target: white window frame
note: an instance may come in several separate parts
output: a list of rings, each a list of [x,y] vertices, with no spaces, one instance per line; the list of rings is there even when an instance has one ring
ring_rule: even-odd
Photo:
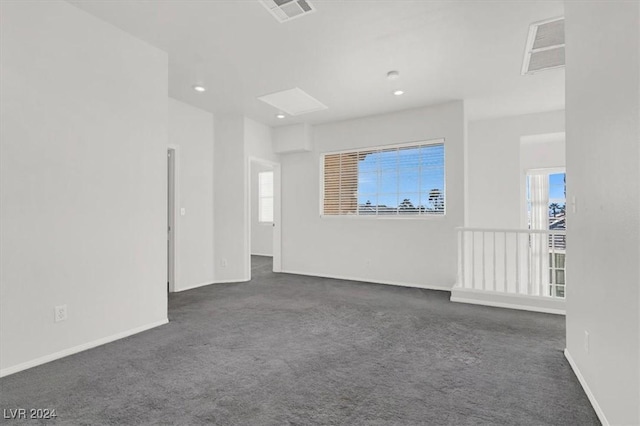
[[[258,223],[263,224],[273,224],[274,214],[274,172],[270,170],[268,171],[264,171],[258,172]],[[272,188],[271,195],[267,196],[263,194],[262,181],[262,176],[267,174],[271,174],[271,182]],[[272,199],[271,206],[272,204],[271,213],[271,220],[264,220],[263,215],[263,210],[262,208],[264,199]]]
[[[448,208],[447,187],[447,169],[446,165],[447,159],[445,138],[439,138],[392,144],[372,146],[367,146],[359,148],[340,150],[328,151],[320,153],[319,164],[320,179],[319,180],[319,216],[324,219],[334,220],[341,219],[384,220],[442,220],[446,217]],[[355,153],[363,151],[410,147],[422,145],[439,145],[440,144],[444,146],[443,160],[443,171],[444,179],[443,187],[444,205],[442,214],[429,214],[377,215],[360,215],[357,208],[355,214],[343,215],[324,215],[324,190],[325,186],[324,173],[324,160],[326,155]]]
[[[524,203],[524,208],[523,225],[526,229],[530,227],[529,208],[529,203],[530,201],[527,195],[528,193],[528,180],[531,175],[546,174],[548,179],[549,175],[558,174],[566,174],[566,167],[557,166],[557,167],[540,168],[528,169],[525,172],[525,187],[523,195]],[[565,197],[565,209],[567,205],[567,201]],[[550,197],[547,201],[551,201]],[[547,225],[547,230],[549,229]]]

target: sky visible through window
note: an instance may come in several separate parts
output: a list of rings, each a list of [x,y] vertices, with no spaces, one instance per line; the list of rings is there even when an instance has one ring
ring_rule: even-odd
[[[555,174],[549,174],[549,200],[565,200],[565,173],[559,173]]]
[[[426,146],[384,150],[367,154],[358,164],[358,205],[384,206],[396,208],[408,199],[413,207],[433,208],[434,200],[430,196],[433,190],[438,190],[444,198],[444,145],[439,144]]]

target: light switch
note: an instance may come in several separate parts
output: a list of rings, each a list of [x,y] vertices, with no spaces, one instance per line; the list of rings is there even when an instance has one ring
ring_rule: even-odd
[[[182,207],[181,209],[180,207],[180,212],[181,216],[185,216],[186,214],[186,208]]]
[[[572,196],[571,203],[572,213],[576,213],[577,211],[577,203],[576,196]]]

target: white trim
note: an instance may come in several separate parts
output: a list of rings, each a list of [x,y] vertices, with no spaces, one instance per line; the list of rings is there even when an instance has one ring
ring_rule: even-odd
[[[322,156],[329,154],[347,153],[355,153],[363,151],[400,148],[418,146],[438,145],[440,144],[444,145],[446,141],[444,137],[438,137],[440,138],[428,139],[422,139],[413,141],[397,143],[393,143],[374,146],[367,146],[359,148],[348,149],[344,150],[324,151],[319,154]]]
[[[40,365],[99,346],[137,334],[168,323],[168,318],[163,320],[151,323],[109,336],[86,343],[44,356],[19,364],[0,370],[0,377],[4,377]]]
[[[273,254],[268,254],[258,253],[252,252],[251,255],[254,256],[252,255],[260,256],[269,257],[273,257]]]
[[[245,242],[246,264],[245,275],[249,277],[246,281],[251,281],[251,257],[252,219],[251,215],[252,203],[252,163],[258,163],[272,167],[273,176],[274,194],[274,209],[273,222],[267,223],[258,223],[261,225],[267,225],[271,224],[273,228],[273,235],[272,239],[273,253],[270,257],[273,257],[273,272],[281,272],[282,252],[281,232],[282,226],[281,201],[281,163],[253,156],[249,156],[245,165],[247,182],[245,186],[245,217],[246,234],[247,238]],[[244,282],[242,281],[230,280],[225,282]]]
[[[585,379],[574,360],[570,354],[567,348],[564,349],[564,354],[578,380],[582,387],[599,419],[603,426],[609,426],[610,424],[605,415],[604,412],[598,403],[593,393],[589,387]]]
[[[450,300],[453,302],[481,305],[504,308],[523,310],[561,315],[566,315],[566,303],[564,299],[553,298],[542,296],[527,295],[514,293],[510,293],[464,288],[457,285],[451,291],[451,296]]]
[[[525,172],[527,176],[536,175],[541,175],[562,174],[560,173],[566,174],[566,166],[558,166],[554,167],[536,168],[526,169]]]
[[[174,290],[174,292],[180,292],[189,290],[205,286],[213,284],[215,284],[214,280],[211,280],[203,283],[191,285],[185,287],[181,287]]]
[[[562,235],[566,235],[566,231],[562,230],[546,230],[522,229],[491,228],[467,227],[456,227],[455,230],[467,232],[493,232],[510,233],[547,234]]]
[[[181,192],[180,183],[181,185],[180,172],[180,145],[176,144],[167,144],[167,151],[171,148],[174,152],[174,206],[173,241],[173,282],[170,282],[169,291],[172,292],[178,291],[175,288],[179,288],[180,266],[180,245],[178,236],[181,228],[180,224]],[[168,218],[166,222],[168,223]]]
[[[445,214],[406,214],[402,215],[398,214],[381,215],[373,214],[369,215],[349,214],[344,214],[326,215],[322,212],[319,216],[323,219],[336,220],[336,219],[357,220],[355,219],[362,220],[443,220],[447,218]],[[322,201],[322,205],[324,205],[324,201]]]
[[[297,275],[310,276],[342,280],[362,282],[367,283],[388,285],[433,290],[451,292],[451,286],[444,286],[430,285],[382,280],[374,280],[366,278],[352,277],[328,274],[287,270],[288,271],[283,270],[282,273],[292,274]]]
[[[539,307],[534,306],[510,303],[502,302],[473,299],[454,296],[451,296],[450,300],[451,302],[462,303],[495,307],[511,309],[524,310],[528,311],[546,313],[560,315],[566,315],[566,311],[563,309],[558,309]]]
[[[220,284],[235,283],[239,283],[248,282],[251,280],[246,278],[242,278],[240,279],[233,279],[217,280],[210,284]]]

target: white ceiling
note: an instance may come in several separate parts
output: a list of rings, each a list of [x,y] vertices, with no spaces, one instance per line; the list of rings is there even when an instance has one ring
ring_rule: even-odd
[[[126,0],[69,0],[88,12],[169,53],[169,95],[212,112],[238,113],[272,126],[301,122],[320,123],[435,104],[454,99],[466,99],[469,119],[477,119],[564,109],[564,68],[524,76],[520,75],[529,23],[563,15],[563,1],[500,1],[310,0],[318,12],[281,24],[256,0]],[[280,120],[275,117],[276,109],[258,100],[258,96],[298,87],[329,107],[325,110]],[[385,79],[388,70],[400,70],[400,78],[392,82]],[[203,83],[208,89],[204,94],[191,90],[194,83]],[[398,98],[390,93],[398,87],[406,93]]]

